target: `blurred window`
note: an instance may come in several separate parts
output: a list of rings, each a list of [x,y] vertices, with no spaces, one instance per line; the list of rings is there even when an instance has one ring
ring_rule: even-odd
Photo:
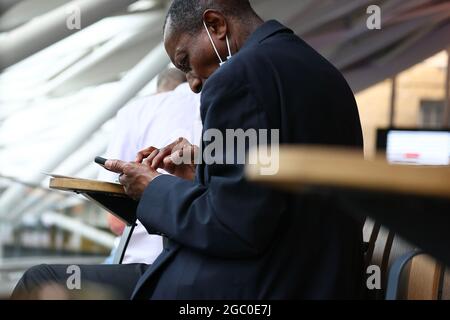
[[[444,116],[444,100],[422,100],[420,107],[420,121],[419,126],[423,128],[427,128],[431,129],[440,128],[442,125],[442,120]]]

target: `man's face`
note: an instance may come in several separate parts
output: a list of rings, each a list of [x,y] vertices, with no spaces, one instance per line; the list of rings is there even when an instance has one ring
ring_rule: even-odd
[[[169,21],[165,31],[165,37],[164,41],[166,50],[169,55],[172,62],[176,67],[186,73],[188,81],[192,90],[197,93],[201,92],[203,86],[206,80],[216,71],[219,66],[218,58],[213,49],[211,43],[205,30],[201,28],[196,34],[192,35],[186,32],[180,33],[172,32]]]

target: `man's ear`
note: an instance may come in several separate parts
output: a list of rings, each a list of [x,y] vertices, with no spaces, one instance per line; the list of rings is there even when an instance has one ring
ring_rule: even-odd
[[[211,34],[216,36],[219,40],[223,40],[226,38],[228,30],[227,22],[223,14],[215,10],[209,9],[204,12],[203,17],[204,20]]]

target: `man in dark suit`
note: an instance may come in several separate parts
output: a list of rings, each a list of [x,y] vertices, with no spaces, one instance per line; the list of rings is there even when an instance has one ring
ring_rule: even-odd
[[[362,226],[337,206],[331,194],[317,194],[293,195],[249,183],[244,177],[244,165],[238,163],[180,164],[173,159],[193,153],[197,149],[183,138],[163,149],[150,148],[141,152],[134,163],[108,160],[106,167],[121,174],[121,182],[130,196],[140,200],[137,216],[148,231],[163,234],[168,240],[164,251],[153,265],[130,274],[130,281],[137,282],[132,298],[169,299],[335,299],[359,298],[362,282]],[[312,144],[362,147],[361,127],[354,96],[341,74],[328,62],[287,28],[275,21],[263,22],[252,9],[247,0],[175,0],[170,8],[164,30],[165,47],[174,64],[186,73],[193,91],[202,92],[201,113],[205,133],[212,129],[226,136],[226,130],[279,130],[279,144]],[[213,142],[203,139],[201,147],[204,151]],[[158,168],[171,172],[173,176],[159,175]],[[215,152],[224,157],[229,150]]]

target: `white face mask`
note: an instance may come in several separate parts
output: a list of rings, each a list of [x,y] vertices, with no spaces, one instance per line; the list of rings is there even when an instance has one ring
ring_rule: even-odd
[[[203,23],[207,33],[212,45],[215,52],[219,59],[220,63],[219,65],[221,66],[227,62],[232,56],[228,36],[226,36],[226,41],[229,55],[227,57],[226,61],[223,61],[220,55],[214,42],[207,26],[205,21],[203,21]]]

